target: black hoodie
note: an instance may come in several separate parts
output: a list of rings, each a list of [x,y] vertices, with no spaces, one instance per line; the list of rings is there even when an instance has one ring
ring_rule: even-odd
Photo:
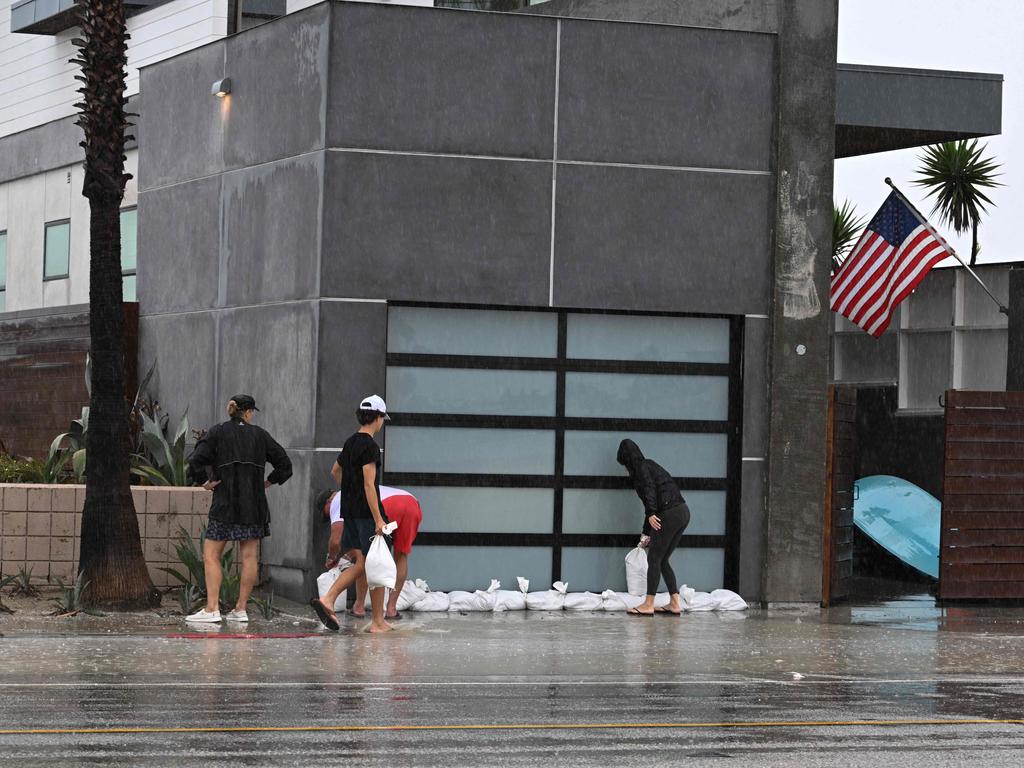
[[[643,533],[649,535],[652,531],[648,519],[652,515],[657,515],[670,508],[681,504],[684,500],[678,487],[671,475],[662,467],[652,460],[645,458],[639,446],[631,440],[625,438],[618,447],[617,461],[626,468],[633,482],[635,491],[645,506]]]

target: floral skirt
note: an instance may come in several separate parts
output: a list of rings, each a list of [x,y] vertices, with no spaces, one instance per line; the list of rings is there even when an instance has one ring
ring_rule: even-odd
[[[251,525],[225,522],[209,518],[205,538],[215,541],[238,541],[257,540],[269,535],[268,526],[256,524]]]

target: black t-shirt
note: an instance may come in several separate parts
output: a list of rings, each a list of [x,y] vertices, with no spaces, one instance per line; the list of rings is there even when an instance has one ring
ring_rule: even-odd
[[[372,515],[365,495],[364,484],[363,467],[369,464],[376,464],[376,478],[375,482],[378,504],[380,497],[381,462],[381,450],[369,434],[362,432],[356,432],[345,443],[336,461],[342,469],[342,480],[340,490],[343,513],[346,518],[371,519]],[[379,507],[380,514],[384,517],[383,508]]]

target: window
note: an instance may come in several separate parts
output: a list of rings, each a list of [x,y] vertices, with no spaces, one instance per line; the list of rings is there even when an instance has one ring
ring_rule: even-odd
[[[45,227],[44,272],[44,280],[66,279],[69,275],[70,221],[47,223]]]
[[[123,302],[133,302],[137,301],[136,271],[137,267],[137,209],[133,207],[122,210],[120,216],[121,259],[123,282]]]
[[[483,589],[492,577],[514,586],[516,575],[531,579],[533,589],[542,589],[554,578],[568,581],[572,590],[625,589],[622,556],[636,543],[643,513],[624,471],[615,461],[619,440],[628,436],[677,477],[693,516],[673,563],[686,583],[699,588],[736,587],[739,534],[739,441],[742,400],[739,367],[743,318],[690,317],[562,310],[528,310],[391,304],[388,308],[386,397],[393,420],[385,433],[384,482],[410,490],[420,499],[426,512],[417,543],[417,572],[436,589]]]
[[[7,263],[7,232],[0,232],[0,312],[6,312],[6,285]]]

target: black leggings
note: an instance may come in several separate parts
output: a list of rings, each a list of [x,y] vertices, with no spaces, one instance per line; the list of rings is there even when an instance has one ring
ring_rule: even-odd
[[[669,594],[676,594],[679,590],[675,574],[670,564],[670,558],[678,545],[681,537],[690,520],[690,513],[687,506],[685,502],[658,513],[661,523],[661,531],[652,531],[652,538],[648,548],[647,595],[656,595],[660,580],[664,578]]]

